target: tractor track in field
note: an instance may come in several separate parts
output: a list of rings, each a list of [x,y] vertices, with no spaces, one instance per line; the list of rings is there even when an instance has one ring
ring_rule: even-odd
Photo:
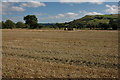
[[[61,54],[62,52],[51,50],[53,51],[47,50],[34,50],[23,48],[12,47],[2,46],[3,49],[8,49],[9,48],[14,50],[18,50],[27,51],[30,53],[35,52],[43,54],[46,53],[52,53]],[[120,60],[120,56],[116,56],[108,55],[97,55],[93,54],[92,56],[97,57],[101,57],[105,56],[111,58],[119,58]],[[69,52],[64,52],[64,54],[67,54]]]
[[[47,62],[53,62],[66,64],[75,65],[81,66],[96,67],[111,68],[117,69],[120,65],[120,64],[105,63],[94,62],[82,60],[78,60],[70,59],[61,58],[51,57],[47,57],[35,56],[23,54],[18,54],[6,52],[2,51],[4,52],[2,54],[7,56],[7,55],[11,56],[15,56],[25,58],[30,58],[38,60],[41,60]],[[3,48],[20,49],[18,50],[29,50],[27,51],[32,52],[28,49],[19,48],[9,47],[3,46]],[[36,51],[40,53],[40,52],[44,53],[42,52],[48,52],[50,51]],[[51,53],[53,53],[53,52],[49,52]],[[98,57],[100,57],[99,55]]]

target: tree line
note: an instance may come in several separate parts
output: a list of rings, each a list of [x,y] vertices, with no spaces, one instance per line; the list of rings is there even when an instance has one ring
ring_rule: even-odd
[[[28,15],[24,17],[24,19],[25,23],[21,22],[14,23],[12,20],[6,20],[5,22],[3,21],[1,22],[2,26],[2,29],[7,29],[20,28],[27,28],[31,29],[40,28],[41,27],[38,23],[37,17],[34,15]]]
[[[38,20],[36,16],[34,15],[28,15],[23,18],[23,19],[25,22],[26,23],[20,22],[15,23],[11,20],[7,20],[4,22],[5,21],[0,22],[1,25],[2,23],[2,27],[0,28],[5,29],[9,29],[20,28],[25,29],[23,28],[32,29],[40,29],[45,27],[50,28],[55,28],[53,29],[59,28],[57,29],[70,28],[83,29],[85,28],[94,29],[109,30],[107,29],[117,30],[118,28],[118,20],[116,19],[112,19],[112,17],[109,21],[105,22],[104,20],[102,21],[98,19],[96,20],[97,19],[89,20],[89,18],[86,18],[87,21],[86,22],[84,21],[80,21],[76,22],[76,21],[61,23],[57,23],[52,25],[42,25],[38,23]]]

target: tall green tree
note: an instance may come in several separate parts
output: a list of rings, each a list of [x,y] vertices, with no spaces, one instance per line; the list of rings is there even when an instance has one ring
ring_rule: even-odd
[[[25,23],[29,25],[30,27],[28,28],[37,28],[38,26],[38,20],[36,16],[34,15],[28,15],[24,17]],[[37,26],[36,27],[36,25],[37,25]]]
[[[14,22],[10,20],[6,20],[6,22],[4,24],[4,28],[11,29],[15,28],[16,27]]]

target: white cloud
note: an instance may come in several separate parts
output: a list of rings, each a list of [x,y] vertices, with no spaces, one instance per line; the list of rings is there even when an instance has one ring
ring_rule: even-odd
[[[56,16],[52,16],[48,17],[53,19],[54,18],[72,18],[77,16],[78,14],[77,13],[69,12],[68,13],[58,14]]]
[[[58,18],[65,17],[65,15],[63,14],[59,14],[55,17]]]
[[[89,12],[84,15],[104,15],[102,13],[94,12]]]
[[[32,1],[34,0],[2,0],[2,2],[27,2]]]
[[[22,7],[35,7],[46,6],[44,3],[36,1],[32,1],[25,3],[21,4]]]
[[[32,1],[30,2],[25,2],[20,4],[16,6],[13,5],[16,3],[7,2],[3,2],[1,6],[0,4],[0,8],[2,8],[2,14],[5,15],[12,14],[14,10],[15,11],[18,12],[22,12],[26,10],[25,7],[34,7],[47,6],[45,4],[37,1]],[[16,0],[18,1],[20,0]],[[40,15],[40,14],[39,13],[39,15]]]
[[[102,13],[96,12],[80,11],[76,13],[74,12],[70,12],[54,15],[56,16],[49,16],[41,19],[40,17],[41,21],[44,21],[49,20],[51,22],[52,19],[53,21],[54,22],[58,21],[59,22],[67,22],[75,20],[73,19],[78,19],[85,16],[86,15],[102,15]]]
[[[47,2],[62,2],[60,1],[69,2],[97,2],[95,1],[100,2],[102,1],[107,2],[119,2],[119,0],[2,0],[2,2],[27,2],[34,1]]]
[[[2,5],[2,14],[5,15],[12,14],[14,10],[15,11],[18,12],[22,12],[26,10],[27,9],[25,9],[22,7],[18,6],[14,6],[13,3],[9,2],[3,2]]]
[[[69,12],[67,14],[66,12],[66,16],[70,17],[79,15],[77,13]]]
[[[25,9],[21,7],[13,6],[10,8],[10,11],[21,11],[19,12],[24,11],[25,11]]]
[[[92,3],[101,4],[106,1],[109,1],[107,0],[60,0],[60,2],[68,3],[72,2],[73,3],[77,3],[88,2]]]
[[[105,6],[109,9],[104,10],[107,12],[113,14],[117,14],[118,12],[118,6],[114,5],[107,5]]]
[[[61,14],[58,14],[54,16],[50,16],[45,19],[67,19],[71,20],[80,18],[86,15],[104,15],[102,13],[96,12],[92,12],[84,11],[80,11],[77,13],[69,12]]]
[[[34,13],[30,13],[39,17],[40,16],[48,15],[45,13],[38,12],[32,12]]]
[[[106,1],[108,0],[59,0],[62,2],[101,2]]]
[[[81,15],[85,16],[86,15],[104,15],[101,13],[97,12],[93,12],[83,11],[79,11]]]
[[[13,6],[13,3],[8,2],[4,2],[3,4],[2,2],[2,11],[14,11],[18,11],[20,8],[20,11],[24,11],[25,10],[21,7],[17,6]],[[18,9],[18,10],[17,10],[17,9]]]

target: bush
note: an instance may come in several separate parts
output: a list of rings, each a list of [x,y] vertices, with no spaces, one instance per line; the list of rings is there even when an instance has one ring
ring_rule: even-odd
[[[27,26],[22,22],[17,22],[16,24],[16,28],[25,28]]]

